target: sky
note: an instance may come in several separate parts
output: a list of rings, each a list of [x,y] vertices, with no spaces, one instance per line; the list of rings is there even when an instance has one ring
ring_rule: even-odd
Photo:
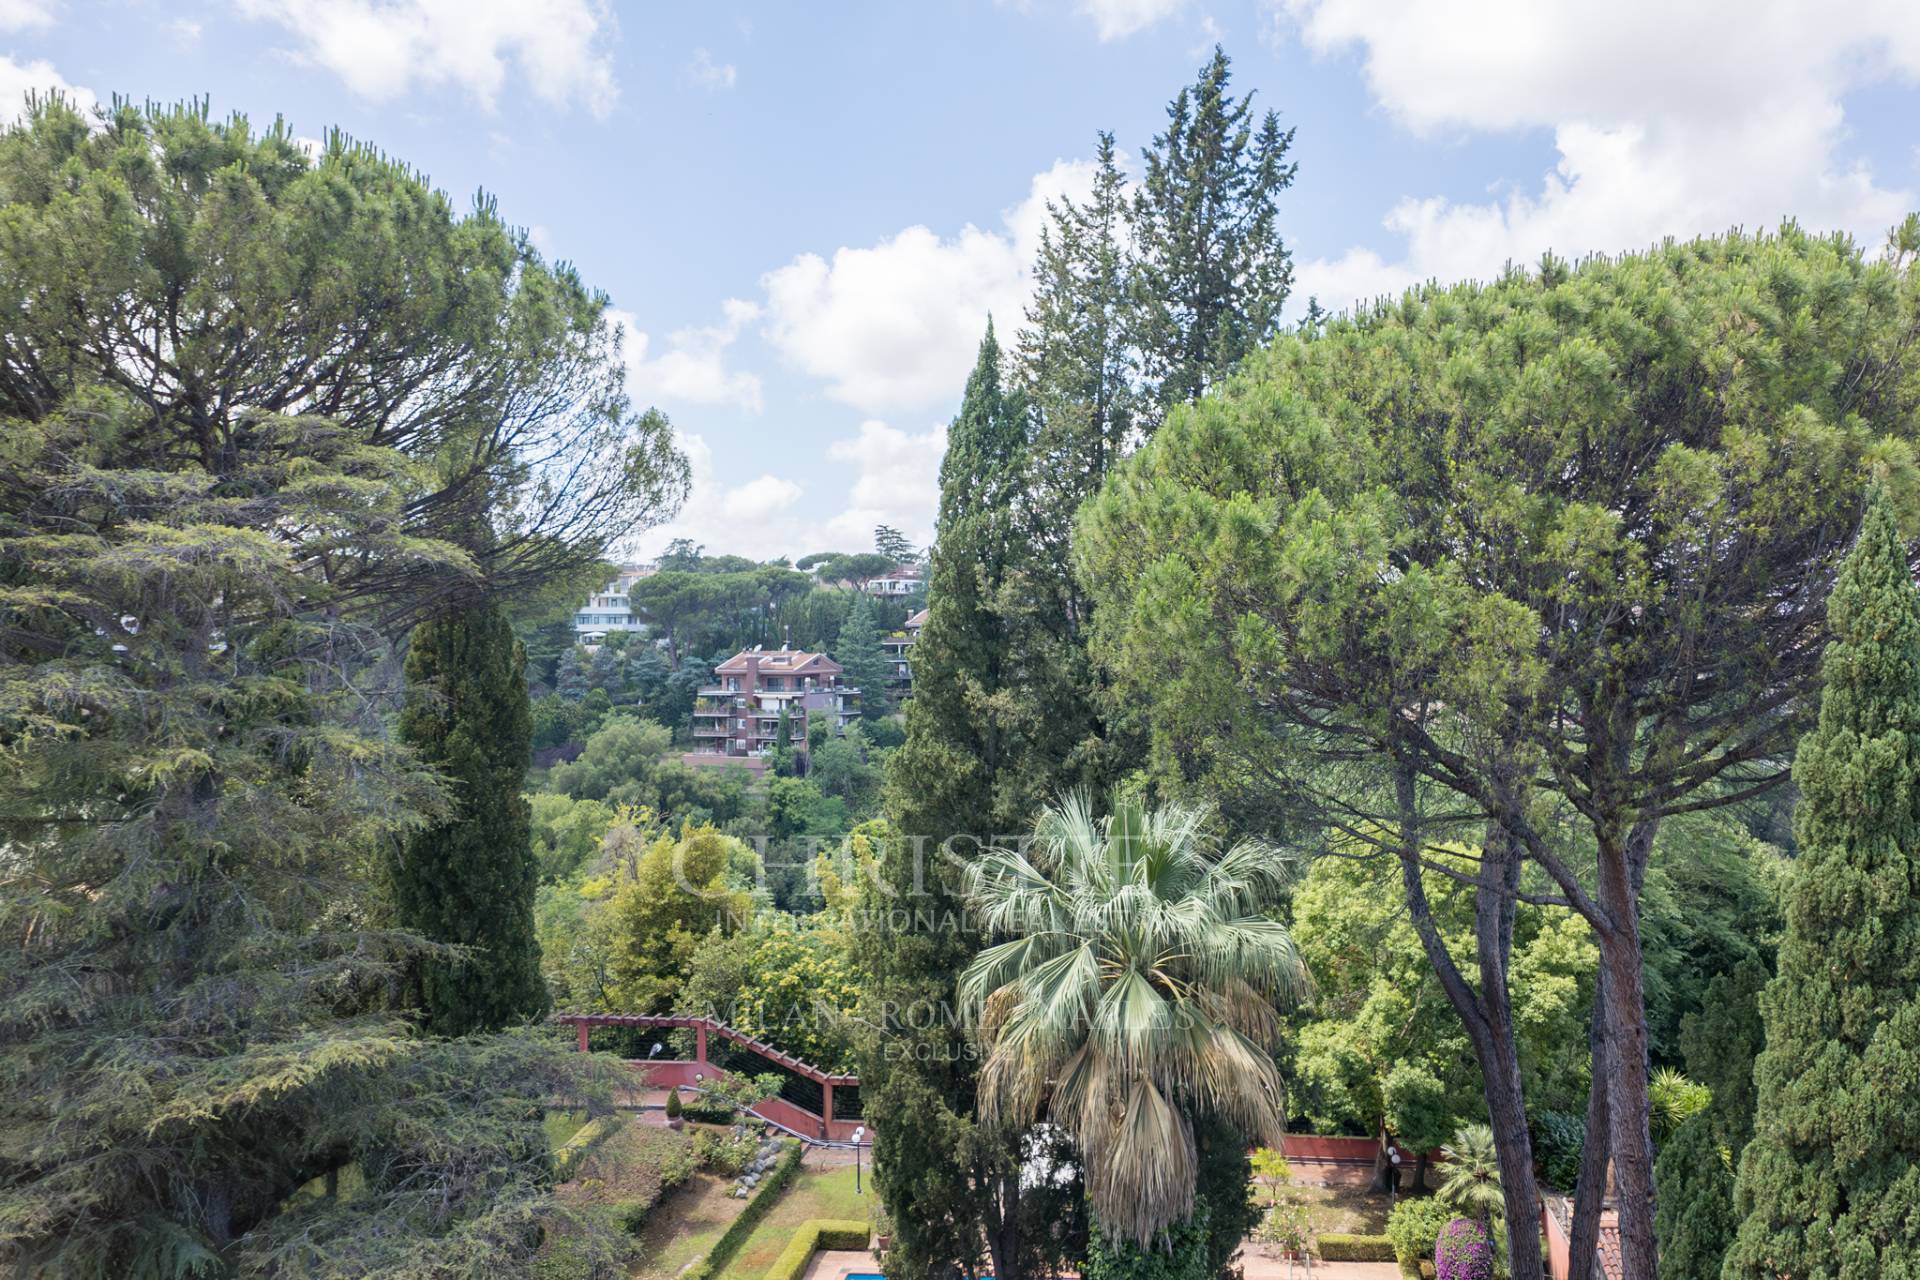
[[[1234,60],[1234,86],[1296,130],[1297,185],[1282,198],[1281,223],[1297,267],[1295,297],[1338,309],[1421,280],[1484,277],[1550,249],[1566,258],[1793,218],[1879,246],[1892,223],[1920,205],[1920,2],[1898,0],[900,0],[896,3],[640,4],[571,0],[0,0],[0,119],[12,118],[28,89],[57,87],[85,100],[209,98],[215,113],[284,118],[306,138],[336,127],[407,161],[461,201],[484,189],[549,258],[568,260],[610,299],[635,400],[668,413],[693,466],[689,503],[670,524],[622,535],[626,550],[643,556],[684,535],[715,551],[765,558],[867,548],[878,523],[930,539],[943,438],[989,314],[1006,335],[1017,329],[1046,200],[1085,189],[1097,130],[1110,130],[1131,162],[1164,124],[1166,103],[1219,42]]]

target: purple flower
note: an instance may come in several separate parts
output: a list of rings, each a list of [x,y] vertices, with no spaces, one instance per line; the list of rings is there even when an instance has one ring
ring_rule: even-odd
[[[1491,1280],[1495,1272],[1493,1246],[1482,1224],[1471,1219],[1455,1218],[1442,1229],[1436,1245],[1435,1260],[1437,1280]]]

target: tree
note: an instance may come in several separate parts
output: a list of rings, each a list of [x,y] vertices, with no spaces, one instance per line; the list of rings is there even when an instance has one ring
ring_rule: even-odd
[[[1286,927],[1272,919],[1289,877],[1289,861],[1272,846],[1247,840],[1219,852],[1207,836],[1208,813],[1179,807],[1149,810],[1135,799],[1118,798],[1109,818],[1095,819],[1090,797],[1081,792],[1043,813],[1026,850],[993,848],[968,868],[968,898],[992,934],[1008,939],[982,950],[960,978],[961,1005],[986,1048],[977,1104],[987,1125],[1018,1131],[1046,1119],[1072,1133],[1084,1157],[1090,1207],[1105,1236],[1143,1245],[1193,1212],[1199,1171],[1194,1122],[1206,1115],[1274,1147],[1285,1133],[1283,1086],[1271,1056],[1279,1024],[1271,1002],[1294,1000],[1307,991],[1307,977]]]
[[[635,805],[654,805],[658,797],[652,784],[671,745],[671,734],[665,728],[623,712],[609,717],[602,727],[588,738],[579,756],[571,762],[556,765],[548,772],[548,789],[577,799],[598,800]]]
[[[560,699],[570,702],[578,702],[585,697],[590,687],[588,664],[584,650],[577,644],[565,650],[559,658],[556,669],[556,694]]]
[[[897,530],[884,524],[876,527],[874,539],[875,552],[888,558],[896,565],[912,563],[918,558],[918,553],[911,542]]]
[[[898,565],[898,559],[880,552],[833,555],[817,565],[814,572],[825,582],[841,582],[862,589],[868,581],[888,573]]]
[[[421,959],[416,970],[417,997],[427,1030],[451,1036],[501,1028],[542,1015],[548,1008],[533,917],[538,868],[531,846],[528,800],[521,794],[529,759],[531,730],[522,651],[498,605],[481,601],[414,628],[406,662],[409,697],[398,723],[399,737],[456,787],[453,812],[398,845],[389,871],[400,925],[434,942],[471,949],[461,957]]]
[[[733,933],[747,918],[748,897],[738,878],[742,867],[755,859],[750,849],[713,828],[686,826],[677,837],[661,832],[639,857],[632,875],[616,893],[611,908],[614,949],[610,967],[613,993],[629,1012],[652,1014],[670,1013],[689,972],[695,952],[709,935]]]
[[[1128,344],[1133,270],[1126,247],[1128,211],[1124,177],[1116,163],[1113,135],[1099,134],[1094,185],[1084,204],[1065,198],[1050,205],[1033,269],[1034,285],[1016,355],[1017,375],[1039,421],[1033,453],[1034,482],[1062,514],[1056,522],[1062,563],[1072,515],[1122,457],[1139,424],[1134,357]]]
[[[542,884],[566,880],[587,867],[598,851],[599,842],[615,820],[616,812],[611,806],[595,800],[575,800],[565,795],[544,792],[528,796],[533,851]]]
[[[843,668],[846,681],[860,691],[862,713],[865,718],[876,719],[889,714],[887,687],[892,667],[881,646],[872,602],[862,597],[853,607],[837,641],[834,656]]]
[[[930,614],[916,647],[916,696],[907,703],[907,738],[889,762],[886,805],[890,834],[868,887],[870,914],[880,925],[866,950],[863,1014],[879,1030],[861,1048],[862,1103],[874,1130],[874,1178],[897,1228],[890,1260],[901,1280],[978,1273],[983,1238],[997,1276],[1006,1278],[1019,1253],[1019,1148],[1011,1138],[982,1132],[974,1119],[975,1072],[964,1028],[950,1019],[955,979],[978,947],[947,859],[962,860],[999,831],[1016,832],[1028,823],[1028,804],[1002,777],[1007,745],[995,721],[978,713],[978,690],[998,688],[1007,648],[990,600],[1020,550],[1012,512],[1025,448],[1022,414],[1002,389],[999,347],[989,326],[941,461],[941,502],[929,574]]]
[[[1640,906],[1651,846],[1665,818],[1757,795],[1780,780],[1779,759],[1809,705],[1828,587],[1850,536],[1861,478],[1877,463],[1911,484],[1913,306],[1920,219],[1911,221],[1887,259],[1869,263],[1850,242],[1798,232],[1706,240],[1570,269],[1554,260],[1486,286],[1425,289],[1308,338],[1282,337],[1248,369],[1245,382],[1171,420],[1097,501],[1083,543],[1109,653],[1183,768],[1252,777],[1345,826],[1362,816],[1395,834],[1410,867],[1449,826],[1476,824],[1499,859],[1481,869],[1492,927],[1475,945],[1483,966],[1497,959],[1523,856],[1593,929],[1600,955],[1606,1125],[1618,1182],[1627,1270],[1656,1274]],[[1509,1196],[1523,1196],[1531,1160],[1512,1074],[1490,1108]],[[1470,1025],[1482,1018],[1464,987],[1456,1004]],[[1532,1205],[1517,1203],[1508,1222],[1532,1221]],[[1532,1260],[1514,1253],[1515,1276],[1534,1274]],[[1562,856],[1569,847],[1591,851],[1585,867]]]
[[[623,655],[612,643],[602,643],[592,654],[587,665],[586,680],[590,688],[603,690],[615,701],[624,691],[624,664]]]
[[[540,1233],[570,1214],[551,1197],[541,1106],[579,1094],[591,1065],[527,1035],[423,1037],[388,1001],[425,940],[392,927],[378,872],[389,847],[457,814],[464,799],[391,734],[398,638],[415,622],[600,561],[606,528],[659,520],[685,482],[664,421],[631,413],[602,300],[570,273],[552,270],[482,202],[465,217],[403,165],[336,135],[312,158],[286,130],[213,119],[203,106],[115,106],[93,123],[53,100],[0,136],[0,421],[0,1078],[0,1253],[25,1273],[69,1276],[285,1275],[312,1269],[398,1277],[528,1273]],[[306,1184],[358,1169],[355,1198],[295,1195]],[[577,476],[578,488],[547,494],[554,469]]]
[[[1281,131],[1274,111],[1253,126],[1252,95],[1237,100],[1229,93],[1230,61],[1218,46],[1193,86],[1181,89],[1167,108],[1168,126],[1144,152],[1142,181],[1134,195],[1131,225],[1137,257],[1132,283],[1131,332],[1151,400],[1161,411],[1195,400],[1275,335],[1292,280],[1291,258],[1278,231],[1277,197],[1292,184],[1297,168],[1288,158],[1294,131]]]
[[[1755,1067],[1758,1102],[1754,1135],[1740,1161],[1735,1200],[1741,1224],[1724,1269],[1728,1277],[1864,1277],[1920,1274],[1920,1122],[1909,1081],[1920,1058],[1920,678],[1920,598],[1887,489],[1876,484],[1858,541],[1841,571],[1827,611],[1832,640],[1824,655],[1818,725],[1798,745],[1792,772],[1801,797],[1794,823],[1800,851],[1793,870],[1776,977],[1760,999],[1767,1041]]]
[[[1655,1165],[1658,1196],[1656,1223],[1661,1242],[1660,1280],[1691,1280],[1695,1277],[1718,1277],[1738,1224],[1733,1205],[1734,1180],[1710,1116],[1703,1112],[1682,1124],[1662,1146]]]

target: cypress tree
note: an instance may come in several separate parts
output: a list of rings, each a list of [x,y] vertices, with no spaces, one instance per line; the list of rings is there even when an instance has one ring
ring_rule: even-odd
[[[400,737],[453,783],[454,803],[450,817],[413,835],[397,850],[391,872],[400,923],[431,940],[473,948],[462,960],[426,959],[419,964],[417,996],[428,1029],[446,1036],[499,1028],[543,1014],[547,1004],[532,913],[538,873],[531,846],[530,812],[522,791],[530,756],[531,720],[524,679],[524,652],[498,606],[479,602],[416,627],[406,663],[410,694],[399,720]]]
[[[872,600],[862,595],[852,607],[838,637],[835,656],[843,668],[846,680],[860,690],[862,714],[869,719],[880,718],[889,712],[887,689],[891,667],[881,646]]]
[[[561,655],[556,668],[556,693],[564,700],[576,702],[584,698],[590,688],[587,665],[583,658],[583,650],[576,645],[569,648]]]
[[[882,923],[867,947],[869,978],[863,993],[878,1034],[862,1050],[861,1077],[866,1116],[875,1131],[874,1177],[897,1227],[888,1272],[898,1280],[978,1273],[983,1238],[993,1255],[994,1275],[1008,1278],[1017,1250],[1018,1155],[1011,1141],[980,1129],[975,1120],[975,1067],[966,1033],[954,1017],[954,982],[980,944],[965,918],[957,877],[939,856],[943,848],[962,858],[998,833],[1019,831],[1026,813],[1009,808],[1001,778],[1009,747],[996,719],[980,713],[980,694],[1000,687],[1008,646],[992,598],[1020,554],[1012,507],[1026,443],[1021,413],[1002,388],[999,345],[989,324],[943,459],[936,542],[930,564],[929,615],[915,649],[916,695],[907,702],[907,739],[892,757],[885,805],[890,828],[871,891],[872,918]]]
[[[1828,606],[1832,640],[1821,665],[1824,685],[1818,726],[1801,740],[1792,771],[1801,796],[1795,819],[1800,852],[1788,893],[1777,975],[1760,1000],[1767,1042],[1754,1071],[1758,1096],[1755,1133],[1740,1162],[1735,1201],[1742,1222],[1722,1274],[1736,1278],[1905,1277],[1920,1275],[1920,1025],[1920,598],[1888,498],[1875,488],[1857,546],[1844,564]]]

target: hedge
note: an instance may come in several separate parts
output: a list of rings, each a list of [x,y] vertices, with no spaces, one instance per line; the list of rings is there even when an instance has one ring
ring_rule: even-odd
[[[566,1181],[583,1158],[596,1146],[617,1130],[625,1118],[615,1113],[591,1119],[572,1135],[554,1154],[554,1178],[555,1182]]]
[[[761,1182],[741,1214],[731,1222],[705,1258],[681,1274],[680,1280],[707,1280],[724,1269],[796,1174],[804,1149],[800,1142],[789,1139],[783,1152],[773,1169]]]
[[[1323,1234],[1317,1237],[1321,1260],[1328,1262],[1393,1262],[1396,1258],[1392,1240],[1385,1235]]]
[[[814,1252],[825,1249],[866,1249],[869,1238],[868,1224],[856,1221],[816,1219],[803,1223],[765,1275],[764,1280],[797,1280],[805,1270]]]

